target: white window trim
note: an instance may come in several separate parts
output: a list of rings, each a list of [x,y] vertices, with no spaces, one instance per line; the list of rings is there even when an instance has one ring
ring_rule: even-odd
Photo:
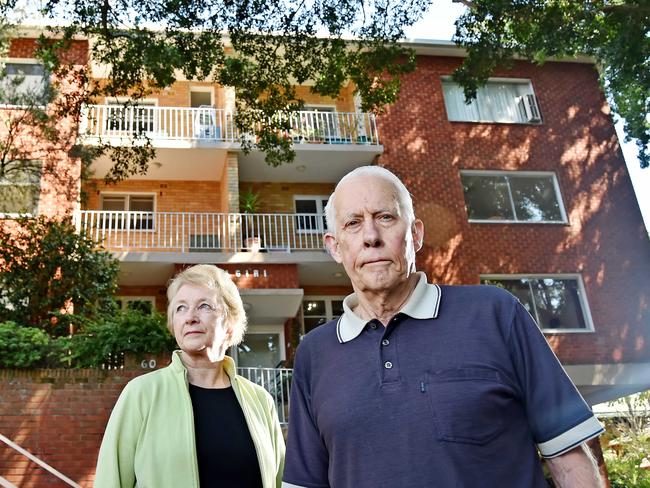
[[[306,295],[302,297],[301,307],[301,315],[303,319],[302,327],[302,331],[304,335],[304,318],[309,317],[322,317],[322,315],[304,315],[304,311],[302,305],[302,303],[312,300],[317,301],[325,301],[325,316],[326,322],[333,319],[332,301],[343,301],[346,296],[332,295]]]
[[[296,215],[300,214],[296,210],[296,200],[314,200],[317,205],[317,211],[320,207],[321,213],[312,214],[319,217],[321,224],[324,216],[324,208],[322,204],[322,200],[328,200],[331,195],[294,195],[293,200],[294,214]],[[297,233],[304,234],[314,234],[323,233],[327,231],[325,228],[321,230],[317,229],[300,229],[296,227]],[[300,213],[301,216],[306,214]]]
[[[153,196],[153,212],[152,210],[153,218],[152,229],[128,229],[130,233],[131,232],[156,232],[156,220],[155,216],[157,207],[157,194],[153,192],[128,192],[106,191],[100,191],[100,210],[105,211],[103,208],[103,196],[122,196],[127,198],[127,202],[131,196]],[[137,212],[139,211],[122,210],[122,212]],[[110,211],[106,210],[106,212],[118,212],[116,211]],[[127,229],[120,229],[124,231]]]
[[[538,221],[499,219],[471,219],[468,217],[468,223],[495,224],[522,224],[533,225],[537,224],[550,225],[568,225],[568,220],[562,195],[557,176],[555,172],[549,171],[517,171],[495,170],[483,170],[461,169],[459,175],[480,176],[503,176],[526,177],[552,177],[553,184],[561,215],[561,220],[555,221]],[[512,213],[516,218],[516,211]]]
[[[0,63],[5,64],[24,64],[39,65],[43,65],[42,61],[35,58],[19,58],[7,57],[0,59]],[[23,108],[25,105],[16,105],[0,103],[0,108],[4,108],[8,109],[15,108]],[[45,105],[36,105],[36,107],[43,109],[47,106]],[[21,216],[28,216],[32,214],[15,214]],[[47,77],[48,84],[49,82],[49,74]]]
[[[467,120],[462,120],[450,119],[447,112],[447,121],[453,123],[485,123],[492,124],[515,125],[531,125],[536,126],[543,125],[544,122],[542,117],[539,122],[523,121],[497,121],[489,119]],[[489,77],[486,83],[494,82],[497,83],[507,83],[521,85],[527,85],[529,89],[529,94],[533,94],[538,109],[539,111],[539,102],[531,80],[526,78]],[[451,75],[444,75],[440,77],[441,82],[452,82],[456,83]],[[445,103],[445,112],[446,110],[446,103],[444,100],[444,92],[443,94],[443,103]]]
[[[155,296],[135,296],[127,295],[129,296],[122,295],[118,295],[114,297],[117,300],[121,300],[122,304],[121,309],[124,310],[128,310],[128,303],[136,301],[146,301],[152,303],[152,313],[156,313],[156,300]]]
[[[286,343],[284,325],[250,325],[245,333],[243,342],[245,342],[246,336],[250,334],[279,334],[280,354],[280,361],[286,361]],[[239,368],[239,360],[236,346],[231,348],[231,350],[236,364]]]
[[[480,280],[506,280],[529,279],[543,279],[547,278],[558,279],[567,279],[574,280],[578,283],[579,299],[586,327],[584,329],[576,328],[558,328],[560,329],[542,328],[540,325],[540,330],[545,334],[565,334],[563,333],[577,334],[594,333],[595,329],[582,277],[580,274],[572,273],[559,273],[555,274],[545,273],[534,273],[528,274],[525,273],[521,274],[480,274]]]

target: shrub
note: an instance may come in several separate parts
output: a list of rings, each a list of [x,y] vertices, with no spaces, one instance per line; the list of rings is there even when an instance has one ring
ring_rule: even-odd
[[[47,355],[50,342],[50,337],[43,331],[37,328],[21,326],[12,321],[0,322],[0,367],[7,368],[28,368],[42,365]]]

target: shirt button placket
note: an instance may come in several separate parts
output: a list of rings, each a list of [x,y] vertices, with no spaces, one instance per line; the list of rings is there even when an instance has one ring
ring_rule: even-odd
[[[396,353],[396,348],[392,345],[393,343],[392,338],[384,337],[380,343],[380,350],[383,382],[393,382],[399,380],[399,374],[395,355]],[[393,318],[389,326],[391,330],[396,322],[396,318]],[[389,329],[389,335],[391,332]]]

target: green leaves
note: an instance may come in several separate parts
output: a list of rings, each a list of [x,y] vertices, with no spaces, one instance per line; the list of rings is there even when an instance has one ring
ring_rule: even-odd
[[[454,79],[464,87],[466,97],[474,99],[478,87],[484,84],[497,66],[507,66],[516,54],[540,64],[550,57],[592,56],[598,62],[603,88],[615,113],[625,119],[625,130],[629,138],[636,141],[641,167],[650,165],[650,6],[645,2],[626,0],[614,2],[603,0],[580,2],[557,0],[522,0],[514,1],[492,0],[472,0],[470,9],[458,20],[454,41],[467,49],[468,55],[463,64],[454,74]]]

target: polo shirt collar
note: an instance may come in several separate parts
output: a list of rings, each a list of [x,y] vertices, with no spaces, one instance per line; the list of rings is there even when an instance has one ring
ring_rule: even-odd
[[[428,284],[425,273],[418,271],[419,280],[414,290],[406,303],[399,312],[415,319],[428,319],[437,318],[438,314],[441,295],[441,290],[439,286],[435,284]],[[359,303],[356,293],[354,293],[345,298],[343,302],[344,314],[338,319],[337,326],[337,336],[340,343],[348,342],[354,339],[361,333],[368,321],[360,317],[352,311]]]

